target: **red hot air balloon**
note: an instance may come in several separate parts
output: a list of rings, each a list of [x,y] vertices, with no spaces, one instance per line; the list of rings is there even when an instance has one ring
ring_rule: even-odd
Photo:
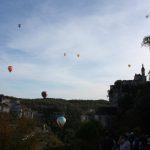
[[[12,66],[8,66],[8,71],[11,72],[13,71],[13,67]]]
[[[47,93],[46,91],[42,91],[42,93],[41,94],[44,99],[46,98],[48,94]]]

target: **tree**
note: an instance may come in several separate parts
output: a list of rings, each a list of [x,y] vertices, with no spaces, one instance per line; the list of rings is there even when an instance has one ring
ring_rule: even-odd
[[[143,38],[142,45],[143,46],[145,46],[150,48],[150,36],[146,36]]]
[[[81,149],[92,150],[90,149],[97,150],[99,148],[100,140],[100,139],[104,134],[104,132],[102,131],[104,131],[100,123],[101,122],[95,121],[88,121],[90,122],[86,122],[82,124],[80,128],[77,132],[76,135],[77,140],[78,138],[78,144],[80,148],[81,146]]]

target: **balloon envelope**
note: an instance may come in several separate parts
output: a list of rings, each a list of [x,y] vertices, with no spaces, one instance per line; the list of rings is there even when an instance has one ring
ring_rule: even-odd
[[[21,24],[18,24],[18,27],[21,28]]]
[[[149,15],[144,16],[147,18],[149,18]]]
[[[129,65],[128,63],[128,67],[131,67],[130,63]]]
[[[46,91],[42,91],[42,93],[41,94],[44,99],[46,98],[48,94],[47,93]]]
[[[61,117],[58,117],[56,121],[57,121],[58,126],[61,128],[63,128],[63,126],[64,126],[66,122],[66,118],[63,116],[59,116]]]
[[[12,66],[8,66],[8,71],[11,72],[12,72],[13,68]]]

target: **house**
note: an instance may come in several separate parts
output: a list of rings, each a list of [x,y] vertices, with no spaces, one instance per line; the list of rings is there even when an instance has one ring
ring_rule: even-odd
[[[83,114],[80,116],[81,120],[81,122],[89,121],[94,120],[101,122],[102,126],[106,128],[110,128],[112,123],[112,121],[115,116],[117,112],[117,111],[116,107],[99,107],[98,109],[94,111],[94,114],[92,110],[92,114],[91,112],[90,114],[88,110],[87,113]]]

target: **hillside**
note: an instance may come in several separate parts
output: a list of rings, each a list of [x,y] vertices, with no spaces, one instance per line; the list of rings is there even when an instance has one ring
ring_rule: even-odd
[[[19,144],[18,149],[22,148],[24,145],[28,145],[28,149],[35,149],[38,144],[39,150],[46,150],[50,149],[57,150],[62,150],[66,149],[71,150],[81,150],[83,146],[87,149],[93,149],[97,150],[98,148],[99,142],[108,132],[117,136],[123,133],[130,132],[132,131],[138,135],[150,133],[150,129],[149,128],[150,124],[149,120],[150,112],[150,85],[148,81],[144,84],[140,84],[139,86],[121,86],[121,95],[118,99],[118,108],[113,107],[109,101],[101,100],[70,100],[49,98],[45,99],[23,99],[9,96],[5,96],[7,103],[9,99],[10,101],[9,107],[16,102],[17,106],[21,106],[22,112],[26,116],[19,118],[12,114],[14,113],[6,114],[0,113],[1,122],[0,130],[1,138],[0,147],[7,147],[8,150],[12,148],[16,149],[16,146],[13,144]],[[60,129],[57,124],[56,120],[58,116],[65,116],[67,121],[63,129]],[[115,90],[119,92],[120,86],[114,86]],[[1,141],[8,141],[6,143]],[[4,103],[0,106],[2,107]]]
[[[105,118],[107,118],[110,113],[108,110],[112,107],[109,102],[104,100],[75,100],[55,99],[51,98],[43,99],[23,99],[14,97],[6,96],[2,96],[1,101],[1,106],[2,104],[0,116],[1,120],[0,132],[1,137],[0,148],[5,147],[8,149],[13,149],[11,148],[17,149],[15,145],[18,145],[18,149],[22,149],[26,145],[29,147],[26,149],[37,149],[36,144],[40,150],[45,149],[45,150],[50,149],[58,150],[69,149],[80,149],[82,144],[82,137],[84,140],[84,136],[79,135],[84,133],[87,137],[90,134],[91,138],[96,140],[95,137],[96,133],[98,133],[97,138],[103,135],[103,130],[106,126]],[[58,116],[65,116],[66,120],[67,120],[65,125],[63,129],[59,127],[56,121]],[[19,108],[18,112],[10,107],[16,105],[15,109]],[[104,117],[100,118],[101,114]],[[84,130],[84,125],[86,130],[85,132]],[[5,125],[6,129],[3,129]],[[1,142],[5,140],[7,142]],[[104,112],[109,112],[108,114]],[[6,138],[9,137],[9,140]],[[89,134],[88,132],[90,128]],[[85,116],[86,120],[84,118]]]

